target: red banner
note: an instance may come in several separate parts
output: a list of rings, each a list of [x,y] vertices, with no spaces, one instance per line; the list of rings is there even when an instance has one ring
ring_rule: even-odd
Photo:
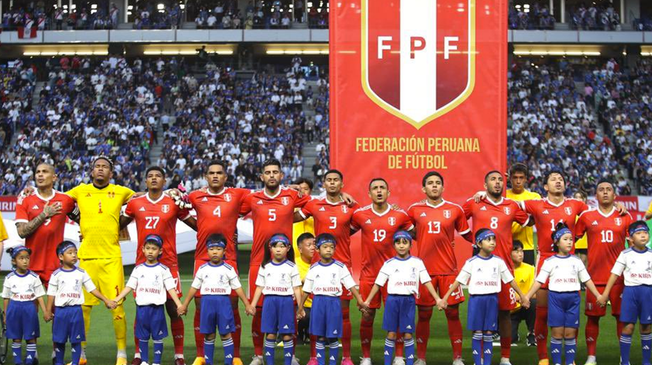
[[[421,190],[421,178],[428,170],[438,170],[445,178],[445,199],[460,204],[482,187],[485,173],[494,169],[506,171],[507,51],[507,0],[347,0],[335,4],[331,9],[330,35],[331,97],[331,165],[345,173],[346,191],[353,194],[363,205],[367,203],[367,181],[376,176],[384,177],[390,183],[391,201],[405,207],[425,197]]]
[[[5,212],[15,212],[16,208],[17,198],[16,196],[0,196],[0,211]]]

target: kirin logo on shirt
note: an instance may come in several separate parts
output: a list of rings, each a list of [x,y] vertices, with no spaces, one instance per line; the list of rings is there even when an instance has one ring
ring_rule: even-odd
[[[362,68],[361,79],[364,92],[373,102],[389,113],[419,129],[431,121],[453,110],[467,99],[473,91],[475,78],[475,0],[441,0],[421,1],[399,0],[389,7],[383,2],[363,0],[361,4],[362,38]]]
[[[288,197],[282,197],[281,200],[282,204],[286,206],[290,204],[289,203],[290,201]]]
[[[164,204],[161,209],[163,213],[168,213],[170,210],[170,206],[168,204]]]
[[[443,214],[445,218],[450,218],[451,216],[451,211],[449,210],[445,210],[444,209]]]
[[[388,220],[389,225],[391,226],[395,226],[396,222],[396,218],[394,217],[389,217]]]

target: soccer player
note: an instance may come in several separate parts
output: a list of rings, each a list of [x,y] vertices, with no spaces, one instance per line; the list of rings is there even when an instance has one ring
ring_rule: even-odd
[[[566,183],[564,175],[560,171],[552,170],[544,178],[544,188],[547,193],[546,199],[538,200],[528,200],[523,203],[526,211],[534,219],[537,235],[538,256],[537,275],[541,269],[543,261],[554,255],[552,238],[551,234],[555,231],[556,224],[563,223],[574,233],[576,220],[578,215],[589,208],[585,203],[579,200],[565,198]],[[548,285],[544,282],[537,293],[535,329],[535,337],[540,365],[545,365],[549,364],[547,349],[548,326],[547,322],[548,314]]]
[[[323,179],[323,185],[326,191],[325,197],[310,200],[304,207],[295,214],[295,221],[310,217],[314,218],[314,228],[317,235],[328,233],[335,237],[337,249],[334,254],[334,259],[344,264],[350,272],[353,272],[351,254],[351,220],[354,212],[358,207],[357,202],[350,206],[342,196],[343,182],[343,175],[339,170],[331,169],[326,172]],[[350,302],[353,298],[351,292],[344,287],[342,297],[343,331],[341,340],[342,346],[342,365],[353,365],[351,358],[351,337]],[[311,359],[307,365],[315,365],[316,359]],[[318,262],[319,254],[313,256],[313,262]]]
[[[520,202],[527,200],[541,199],[540,194],[527,190],[526,186],[528,182],[529,175],[527,166],[521,163],[515,163],[511,168],[509,172],[509,176],[511,188],[506,190],[506,197],[515,201]],[[533,228],[530,226],[521,227],[517,222],[512,225],[512,233],[514,241],[519,240],[523,245],[523,261],[530,265],[535,265],[535,257],[533,233]]]
[[[66,193],[76,201],[80,212],[80,228],[82,240],[79,250],[79,267],[85,270],[96,285],[99,292],[109,299],[115,298],[122,290],[125,284],[119,237],[119,224],[121,208],[135,193],[130,189],[110,183],[113,173],[113,163],[107,156],[98,156],[92,161],[91,184],[81,184]],[[112,315],[117,347],[117,358],[116,365],[127,365],[126,344],[126,323],[125,314],[122,304],[112,310]],[[90,316],[92,307],[100,303],[97,298],[84,290],[85,300],[83,306],[84,322],[86,331],[90,331]],[[85,353],[82,353],[81,365],[86,364]]]
[[[640,322],[641,343],[643,364],[649,365],[652,348],[652,336],[651,332],[652,316],[652,308],[649,304],[650,292],[652,284],[652,275],[650,267],[652,260],[652,252],[646,246],[649,240],[649,229],[646,223],[642,221],[635,221],[628,228],[630,248],[621,252],[612,269],[609,280],[604,291],[596,301],[601,305],[606,305],[610,295],[610,290],[619,278],[624,278],[625,287],[623,294],[622,314],[620,318],[624,324],[620,338],[621,365],[631,365],[629,360],[632,336],[636,322]]]
[[[176,228],[177,220],[181,220],[191,228],[196,229],[196,219],[190,215],[188,210],[180,208],[171,197],[165,195],[163,191],[166,186],[166,178],[164,169],[155,165],[147,169],[145,174],[148,193],[128,201],[124,214],[119,220],[122,229],[135,219],[138,235],[138,243],[136,251],[136,266],[145,263],[146,259],[143,249],[145,238],[153,234],[163,239],[163,248],[160,262],[170,270],[175,284],[177,296],[182,295],[179,273],[179,268],[176,247]],[[184,334],[185,333],[183,320],[178,314],[174,299],[168,296],[165,304],[165,308],[170,320],[175,352],[175,365],[185,365],[183,354]],[[139,349],[139,339],[135,337],[136,351],[132,365],[139,365],[141,361]],[[139,326],[135,321],[134,326]]]
[[[16,207],[16,225],[19,236],[25,239],[25,244],[33,253],[30,259],[30,269],[38,275],[46,289],[52,273],[61,266],[56,251],[57,245],[64,240],[66,216],[75,210],[75,202],[67,195],[53,190],[54,182],[58,179],[53,165],[42,163],[36,166],[34,176],[36,187],[35,193],[18,200]]]
[[[249,287],[249,297],[253,298],[256,287],[253,280],[258,277],[258,271],[263,261],[269,240],[276,234],[283,234],[287,237],[291,237],[294,212],[295,208],[301,208],[310,200],[310,196],[300,196],[297,191],[281,186],[281,182],[284,176],[281,169],[281,163],[275,159],[269,159],[263,163],[261,178],[265,189],[250,194],[246,196],[239,213],[244,216],[251,213],[253,221],[253,242],[251,254],[249,273],[250,282]],[[252,334],[254,346],[254,355],[251,365],[262,365],[263,359],[263,335],[261,331],[262,311],[257,310],[252,322]]]
[[[586,232],[588,252],[588,272],[599,291],[603,293],[610,276],[610,270],[615,264],[621,252],[625,247],[628,227],[634,221],[629,213],[622,215],[615,206],[615,187],[610,180],[602,180],[597,183],[596,196],[599,207],[595,210],[587,210],[580,215],[575,227],[574,237],[582,237]],[[586,291],[585,314],[587,318],[585,333],[588,357],[585,365],[595,365],[597,342],[599,334],[599,324],[600,318],[606,315],[606,308],[597,304],[597,300],[590,291]],[[617,322],[617,336],[621,335],[623,324],[620,318],[624,282],[621,278],[615,282],[610,292],[611,311]]]
[[[398,230],[411,231],[414,227],[406,211],[394,209],[387,202],[390,195],[389,184],[382,178],[377,177],[372,179],[369,184],[369,196],[373,203],[358,209],[354,212],[351,221],[351,228],[356,231],[361,229],[361,238],[362,254],[360,280],[360,295],[364,298],[368,298],[377,276],[385,261],[389,260],[394,254],[392,242],[393,236]],[[369,309],[363,313],[360,325],[360,336],[363,356],[360,365],[371,365],[371,342],[373,338],[373,326],[376,310],[380,308],[381,302],[381,296],[375,296],[370,303]],[[401,352],[402,348],[396,348],[395,365],[404,363]],[[382,298],[386,297],[387,290],[381,288]]]
[[[463,209],[467,219],[472,218],[474,228],[490,228],[496,235],[496,246],[494,254],[502,259],[507,265],[511,273],[513,273],[513,265],[511,259],[511,252],[513,247],[512,228],[513,223],[516,222],[522,226],[528,225],[529,216],[523,211],[518,203],[510,199],[502,197],[504,189],[504,181],[502,172],[492,170],[485,175],[484,184],[485,188],[484,197],[477,202],[472,197],[464,204]],[[501,365],[511,365],[509,359],[511,352],[511,318],[510,311],[516,307],[516,296],[508,284],[504,283],[498,296],[499,312],[499,330],[501,346]]]
[[[426,194],[426,199],[410,206],[407,212],[416,228],[416,236],[417,242],[413,254],[423,260],[435,289],[442,297],[455,281],[458,272],[457,261],[454,249],[454,239],[456,231],[466,239],[472,241],[472,234],[462,207],[443,199],[444,185],[444,177],[436,171],[430,171],[422,178],[422,191]],[[422,285],[420,289],[420,295],[416,301],[419,316],[416,329],[417,357],[416,365],[425,365],[428,341],[430,334],[430,322],[435,304],[434,298],[427,291],[426,287]],[[460,288],[449,297],[448,305],[445,311],[448,324],[448,330],[453,352],[453,365],[461,365],[463,331],[459,316],[459,304],[465,300],[462,288]]]
[[[224,261],[237,271],[237,224],[241,206],[246,196],[251,192],[247,189],[234,188],[225,186],[228,178],[226,162],[218,160],[210,161],[204,176],[208,184],[207,188],[194,191],[189,194],[189,199],[196,213],[197,221],[197,246],[195,252],[194,275],[199,268],[210,261],[206,245],[208,237],[218,233],[223,235],[227,240]],[[193,364],[198,365],[204,364],[204,337],[200,329],[201,307],[201,291],[197,291],[195,297],[195,305],[194,326],[196,349],[197,354]],[[240,354],[241,326],[241,319],[239,314],[237,293],[232,292],[230,299],[233,310],[236,330],[232,337],[234,345],[234,354],[233,365],[242,365]]]

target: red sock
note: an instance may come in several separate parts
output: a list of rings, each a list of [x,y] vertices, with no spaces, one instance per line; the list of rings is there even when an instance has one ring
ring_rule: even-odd
[[[184,339],[185,329],[183,320],[180,316],[175,318],[171,318],[171,330],[173,338],[174,349],[175,355],[183,355],[184,351]]]
[[[511,354],[511,346],[512,338],[511,336],[507,337],[501,335],[500,339],[501,349],[501,357],[504,358],[510,358]]]
[[[135,350],[135,354],[140,354],[139,348],[139,344],[140,342],[138,338],[137,339],[135,335],[136,331],[136,321],[134,318],[134,334]]]
[[[316,343],[318,339],[318,337],[316,336],[312,336],[311,334],[310,339],[310,358],[316,358]]]
[[[416,328],[416,333],[417,359],[425,359],[427,350],[428,340],[430,336],[430,320],[432,316],[433,311],[433,307],[420,307],[418,311],[418,320]],[[450,323],[449,325],[449,332],[450,330]]]
[[[351,344],[352,328],[350,318],[350,310],[348,305],[343,305],[342,309],[343,321],[343,331],[341,340],[342,346],[342,358],[351,358]],[[350,302],[346,301],[342,302],[347,304]]]
[[[232,337],[233,338],[234,346],[234,357],[236,358],[240,358],[240,352],[241,336],[242,330],[240,313],[237,307],[233,310],[236,329],[236,330]]]
[[[548,358],[547,347],[548,328],[547,325],[548,307],[538,306],[536,308],[536,314],[535,325],[534,330],[536,343],[538,356],[540,360]]]
[[[624,329],[625,324],[619,320],[619,316],[615,316],[617,327],[617,338],[620,338],[620,336],[622,333],[623,327]]]
[[[404,346],[403,345],[404,343],[403,334],[399,332],[396,333],[395,350],[395,357],[403,357],[403,350]]]
[[[200,358],[204,358],[204,335],[200,331],[200,314],[201,316],[200,306],[196,306],[196,307],[193,325],[194,325],[195,340],[196,346],[196,357]]]
[[[363,319],[360,322],[360,337],[362,350],[363,358],[370,358],[371,343],[373,336],[373,321],[367,321]]]
[[[599,336],[599,325],[600,317],[592,316],[587,316],[587,322],[585,328],[585,337],[587,349],[587,356],[595,356],[596,354],[597,341]]]
[[[450,339],[453,352],[453,359],[457,359],[462,357],[462,352],[463,334],[462,325],[460,321],[459,314],[459,310],[458,305],[454,307],[449,307],[445,312],[447,318],[448,324],[448,331]],[[423,359],[425,359],[424,355]]]
[[[262,316],[262,308],[258,307],[252,321],[251,331],[254,348],[254,354],[257,356],[263,356],[263,344],[264,340],[263,335],[261,332]]]

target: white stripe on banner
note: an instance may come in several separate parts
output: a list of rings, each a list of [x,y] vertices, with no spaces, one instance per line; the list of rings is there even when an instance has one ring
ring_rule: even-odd
[[[436,31],[437,27],[436,20],[437,12],[436,1],[430,0],[400,0],[400,106],[401,112],[416,121],[420,121],[436,111]]]

